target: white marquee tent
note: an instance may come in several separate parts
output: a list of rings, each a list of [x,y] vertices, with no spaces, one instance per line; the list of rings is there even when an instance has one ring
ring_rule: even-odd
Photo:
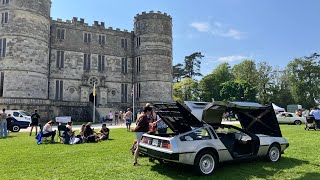
[[[285,109],[278,106],[273,103],[272,102],[273,109],[277,112],[285,112],[286,110]]]

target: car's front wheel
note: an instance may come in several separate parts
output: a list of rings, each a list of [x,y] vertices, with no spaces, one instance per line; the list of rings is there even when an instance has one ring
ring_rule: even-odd
[[[213,173],[216,168],[218,163],[217,158],[215,154],[207,150],[201,152],[196,156],[195,163],[196,164],[194,164],[197,171],[200,175],[209,175],[213,174]]]
[[[16,125],[15,124],[12,128],[12,132],[19,132],[20,131],[20,127]]]
[[[280,160],[281,155],[281,151],[279,146],[275,144],[272,144],[269,148],[267,156],[267,160],[271,162],[276,162]]]
[[[294,123],[296,125],[301,125],[303,123],[299,120],[295,120]]]

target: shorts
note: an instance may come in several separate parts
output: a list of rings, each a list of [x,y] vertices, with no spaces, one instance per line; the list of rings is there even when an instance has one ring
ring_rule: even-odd
[[[31,126],[38,126],[39,122],[37,121],[32,121],[30,125]]]
[[[126,119],[126,125],[131,125],[131,119]]]
[[[138,143],[140,143],[142,136],[145,132],[136,132],[136,136]]]

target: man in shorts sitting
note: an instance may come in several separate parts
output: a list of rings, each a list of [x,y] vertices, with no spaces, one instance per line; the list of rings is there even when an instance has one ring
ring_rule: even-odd
[[[100,140],[108,140],[109,138],[109,132],[110,132],[109,128],[107,128],[106,124],[102,124],[102,127],[100,131],[99,132],[101,135]]]

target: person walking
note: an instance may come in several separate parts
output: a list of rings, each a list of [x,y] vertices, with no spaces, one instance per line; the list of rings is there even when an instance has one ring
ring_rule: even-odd
[[[315,128],[318,129],[320,128],[320,111],[318,107],[315,107],[310,113],[310,115],[313,115],[315,119]]]
[[[119,112],[117,111],[116,110],[114,115],[115,121],[115,125],[118,125],[119,121],[118,123],[119,117]]]
[[[39,122],[40,117],[38,113],[36,112],[38,112],[37,109],[35,109],[33,114],[31,116],[31,123],[30,125],[31,127],[30,134],[31,137],[33,129],[35,127],[36,134],[34,135],[37,135],[37,133]]]
[[[149,125],[148,116],[150,116],[152,111],[152,108],[150,107],[144,107],[143,112],[139,117],[136,124],[137,124],[136,129],[135,127],[134,131],[136,134],[137,141],[138,145],[141,140],[143,134],[148,132],[149,130]],[[134,154],[134,166],[138,166],[140,164],[138,164],[139,146],[137,146],[137,147]]]
[[[5,108],[4,108],[2,113],[0,117],[1,117],[0,122],[0,139],[3,137],[7,138],[8,137],[7,124],[7,114],[5,112]]]
[[[124,116],[125,116],[126,125],[127,129],[127,131],[130,131],[131,127],[132,119],[132,113],[129,107],[127,110],[127,111]]]
[[[110,125],[112,125],[113,119],[113,114],[111,110],[109,113],[109,119],[111,123]]]

